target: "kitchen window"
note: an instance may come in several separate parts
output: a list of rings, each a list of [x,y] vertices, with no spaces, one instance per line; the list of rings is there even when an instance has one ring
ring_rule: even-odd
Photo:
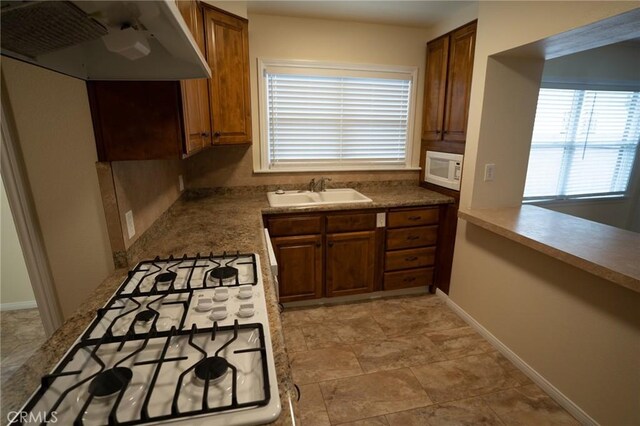
[[[417,69],[412,67],[389,67],[346,65],[336,65],[295,61],[260,61],[261,75],[260,83],[261,147],[261,171],[358,170],[405,169],[410,167]]]
[[[541,88],[539,96],[524,194],[524,201],[556,200],[580,198],[602,198],[621,197],[626,194],[633,169],[640,136],[640,91],[573,90]]]

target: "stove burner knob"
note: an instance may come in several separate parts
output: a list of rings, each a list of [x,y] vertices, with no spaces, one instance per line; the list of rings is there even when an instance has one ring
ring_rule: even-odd
[[[224,287],[219,287],[221,288],[216,288],[214,291],[214,295],[213,299],[216,301],[224,301],[228,300],[229,296],[229,293],[228,288]]]
[[[250,299],[252,296],[253,290],[251,285],[243,285],[239,287],[239,290],[238,297],[242,299]]]
[[[202,297],[198,299],[196,308],[195,309],[200,312],[205,312],[210,311],[213,307],[213,302],[211,298],[207,297]]]
[[[210,319],[211,319],[215,321],[225,319],[227,316],[227,310],[225,306],[218,306],[214,307],[212,312],[210,316],[209,315]]]
[[[247,318],[253,316],[255,312],[254,305],[253,303],[248,303],[244,304],[241,304],[237,314],[238,314],[239,317]]]

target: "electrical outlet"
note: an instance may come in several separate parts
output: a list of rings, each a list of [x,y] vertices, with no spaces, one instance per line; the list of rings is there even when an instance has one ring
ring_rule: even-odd
[[[493,181],[495,176],[495,164],[489,163],[491,164],[485,164],[484,179],[484,181]]]
[[[183,175],[179,175],[178,177],[179,183],[179,188],[180,192],[184,191],[184,182]]]
[[[382,212],[384,213],[377,213],[376,216],[376,225],[378,228],[382,228],[386,226],[386,213]]]
[[[130,211],[126,212],[125,217],[129,239],[131,239],[135,234],[135,228],[133,215],[132,210],[128,210]]]

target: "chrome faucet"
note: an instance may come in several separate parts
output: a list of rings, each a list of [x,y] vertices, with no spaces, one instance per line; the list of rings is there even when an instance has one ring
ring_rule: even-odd
[[[331,181],[331,178],[321,177],[319,182],[318,183],[320,188],[318,192],[325,192],[326,190],[326,185],[327,181]]]

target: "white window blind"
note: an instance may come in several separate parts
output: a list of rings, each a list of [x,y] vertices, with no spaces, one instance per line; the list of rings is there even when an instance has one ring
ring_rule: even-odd
[[[525,200],[563,199],[576,198],[622,196],[626,192],[633,167],[640,136],[640,92],[620,91],[568,90],[542,88],[540,92],[537,107],[524,195]]]
[[[407,73],[400,73],[396,76],[387,72],[382,79],[379,73],[370,72],[371,76],[353,76],[354,72],[345,72],[346,76],[334,69],[329,75],[314,75],[305,69],[298,73],[289,69],[284,72],[266,70],[264,76],[266,103],[267,169],[339,169],[362,168],[366,169],[406,167],[410,124],[410,111],[413,77]]]

